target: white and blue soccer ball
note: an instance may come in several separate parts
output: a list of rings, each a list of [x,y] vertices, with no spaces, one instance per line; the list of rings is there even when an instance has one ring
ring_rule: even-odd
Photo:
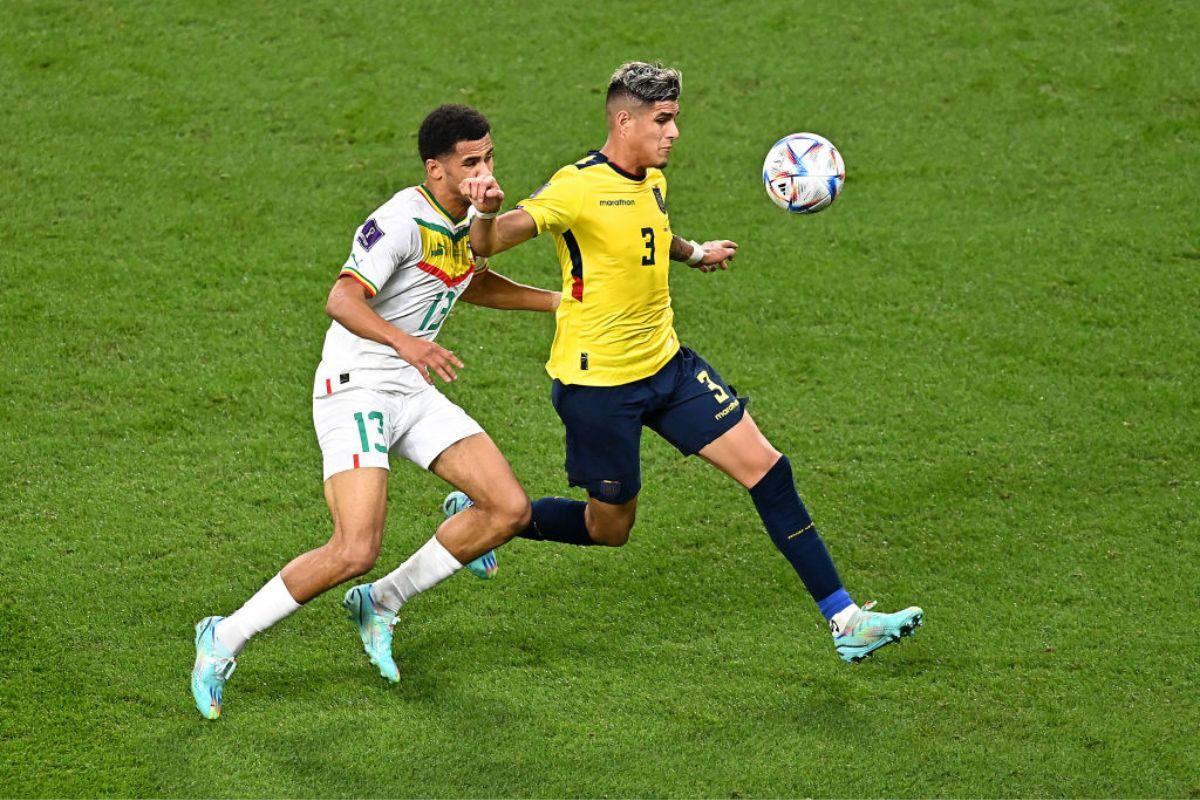
[[[841,154],[829,140],[817,134],[803,132],[789,135],[780,140],[770,149],[763,166],[763,182],[768,195],[778,206],[792,213],[803,214],[816,213],[830,206],[839,194],[845,181],[845,166]]]

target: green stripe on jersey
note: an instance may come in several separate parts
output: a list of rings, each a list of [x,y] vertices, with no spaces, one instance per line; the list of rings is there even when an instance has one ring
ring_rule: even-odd
[[[348,272],[359,278],[369,286],[370,286],[374,293],[378,295],[378,287],[362,273],[352,267],[346,265],[342,267],[342,272]]]
[[[469,235],[469,228],[465,228],[456,232],[445,227],[414,217],[414,221],[420,226],[437,233],[447,236],[451,241],[455,243]]]

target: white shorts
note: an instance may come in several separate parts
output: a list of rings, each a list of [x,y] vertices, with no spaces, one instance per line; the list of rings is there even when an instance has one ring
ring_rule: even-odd
[[[407,459],[427,470],[432,461],[453,444],[484,429],[465,412],[433,387],[411,394],[354,387],[313,399],[313,419],[324,462],[324,480],[341,471],[366,467],[389,468],[389,451]]]

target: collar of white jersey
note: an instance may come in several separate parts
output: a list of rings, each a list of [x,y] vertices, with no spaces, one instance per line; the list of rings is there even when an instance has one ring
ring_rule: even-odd
[[[440,215],[453,226],[458,227],[468,220],[466,213],[461,217],[456,218],[447,211],[437,200],[432,193],[422,183],[415,187],[421,197]]]

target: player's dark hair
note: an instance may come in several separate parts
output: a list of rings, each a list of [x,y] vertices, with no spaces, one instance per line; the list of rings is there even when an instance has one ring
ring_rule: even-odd
[[[481,139],[490,132],[490,124],[485,116],[472,107],[460,104],[444,104],[430,112],[421,124],[418,134],[418,149],[422,161],[439,158],[453,151],[459,141],[471,141]]]
[[[607,92],[606,103],[618,98],[630,98],[645,104],[652,104],[657,102],[678,100],[681,91],[682,77],[680,71],[665,66],[658,62],[648,62],[632,61],[621,65],[611,76]]]

